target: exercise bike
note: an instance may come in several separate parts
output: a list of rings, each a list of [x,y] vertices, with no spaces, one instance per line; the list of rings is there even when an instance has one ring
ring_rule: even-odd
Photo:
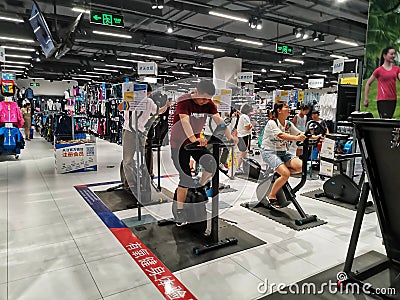
[[[353,153],[349,154],[341,154],[335,155],[335,158],[329,161],[339,166],[339,174],[335,175],[327,180],[325,182],[323,186],[323,193],[319,193],[315,194],[315,197],[326,197],[330,199],[357,206],[365,176],[365,171],[363,170],[360,176],[359,184],[356,183],[352,178],[345,174],[342,163],[349,161],[348,160],[356,158],[361,157],[361,153]],[[371,206],[373,202],[368,202],[369,206]]]
[[[217,249],[234,245],[238,243],[237,239],[233,237],[223,239],[219,239],[219,175],[218,168],[216,168],[216,172],[213,174],[211,187],[212,189],[212,201],[211,224],[211,228],[210,232],[206,232],[207,226],[207,220],[206,203],[208,202],[208,198],[203,187],[195,188],[189,188],[187,196],[184,204],[184,208],[186,215],[190,221],[187,225],[180,227],[184,230],[189,230],[195,234],[199,234],[206,239],[207,243],[202,246],[196,247],[192,250],[195,255],[199,255]],[[217,138],[213,138],[207,143],[213,145],[213,149],[212,153],[217,167],[219,163],[219,151],[222,144],[225,147],[232,147],[233,144],[222,143],[221,140]],[[176,191],[172,208],[174,219],[171,219],[158,221],[158,226],[163,226],[175,224],[177,206],[176,195]],[[197,151],[201,148],[198,142],[185,145],[185,149],[189,151]]]
[[[301,157],[303,163],[302,164],[301,180],[293,189],[288,182],[277,192],[277,201],[280,205],[281,208],[277,208],[271,205],[267,197],[269,194],[276,179],[281,176],[277,173],[271,173],[262,180],[257,187],[256,192],[258,203],[245,203],[243,206],[250,209],[257,207],[262,207],[269,210],[282,212],[282,216],[284,216],[284,209],[291,204],[294,205],[298,213],[299,217],[295,219],[295,225],[300,226],[319,221],[317,215],[307,215],[302,208],[296,199],[295,194],[303,187],[306,182],[307,176],[307,161],[310,153],[309,148],[312,143],[318,143],[318,140],[310,143],[310,137],[312,136],[310,132],[310,126],[319,126],[325,134],[325,128],[315,121],[309,121],[306,126],[306,138],[303,143],[297,141],[297,145],[303,145],[303,153]]]

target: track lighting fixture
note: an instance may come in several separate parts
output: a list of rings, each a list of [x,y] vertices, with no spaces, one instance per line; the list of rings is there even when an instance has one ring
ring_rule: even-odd
[[[302,35],[302,29],[300,28],[296,28],[293,30],[293,34],[294,34],[296,38],[300,38]]]
[[[174,27],[172,23],[170,23],[167,27],[167,33],[173,33],[174,29]]]
[[[294,28],[293,30],[293,34],[296,38],[300,38],[307,39],[310,37],[309,33],[304,29],[300,28]],[[319,40],[319,41],[323,42],[325,41],[325,37],[322,33],[318,33],[318,32],[314,30],[311,36],[313,40],[315,42]]]
[[[318,41],[319,37],[318,39],[318,35],[316,31],[314,31],[312,35],[313,41],[315,41],[313,42]]]
[[[249,20],[249,25],[252,29],[256,29],[261,30],[262,28],[262,19],[258,17],[252,16],[251,16]]]
[[[164,0],[153,0],[151,1],[152,7],[152,9],[163,9],[164,7]]]

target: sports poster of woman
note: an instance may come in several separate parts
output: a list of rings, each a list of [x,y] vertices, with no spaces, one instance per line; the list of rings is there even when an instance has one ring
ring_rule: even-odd
[[[400,93],[400,69],[399,65],[400,59],[400,0],[370,0],[369,15],[365,59],[365,67],[363,81],[363,88],[361,104],[361,110],[372,112],[376,118],[391,118],[400,119],[400,100],[398,100]]]

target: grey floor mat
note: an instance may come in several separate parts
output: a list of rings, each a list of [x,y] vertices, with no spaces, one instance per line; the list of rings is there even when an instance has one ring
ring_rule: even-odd
[[[355,295],[348,293],[349,294],[339,292],[333,293],[336,285],[333,285],[330,291],[329,284],[337,282],[337,274],[343,270],[344,264],[341,264],[306,279],[297,283],[300,288],[312,284],[319,290],[324,286],[323,293],[321,289],[319,293],[299,293],[295,294],[290,292],[288,288],[283,289],[288,293],[284,294],[277,292],[259,299],[268,300],[288,299],[299,300],[351,300],[382,299],[380,298],[373,298],[362,293]],[[365,268],[376,262],[383,260],[386,256],[375,251],[371,251],[356,258],[355,258],[353,266],[353,271]],[[366,282],[371,283],[374,287],[385,288],[391,286],[390,281],[389,270],[382,272],[377,275],[366,280]],[[400,299],[400,290],[398,286],[395,286],[397,293],[392,299]]]
[[[207,244],[204,238],[197,235],[183,227],[178,227],[174,224],[163,226],[158,226],[157,223],[153,223],[129,228],[172,272],[180,270],[218,258],[223,257],[238,252],[265,244],[265,242],[244,231],[237,227],[220,220],[219,227],[219,240],[235,237],[239,242],[235,245],[219,249],[200,255],[194,255],[192,248]]]
[[[320,201],[327,203],[345,208],[353,211],[357,211],[356,207],[354,205],[327,198],[328,197],[315,197],[315,194],[323,193],[323,190],[319,189],[308,192],[306,192],[300,195],[304,196]],[[367,214],[375,212],[375,210],[374,206],[370,206],[372,207],[367,207],[365,213]]]
[[[122,189],[109,192],[107,191],[93,191],[109,209],[113,212],[124,210],[126,210],[128,205],[136,204],[136,201],[132,194]],[[171,201],[171,197],[173,197],[173,192],[172,194],[169,190],[163,189],[161,193],[154,191],[152,192],[152,196],[153,202],[152,202],[144,206],[149,206],[167,202]]]
[[[262,206],[257,206],[258,202],[247,202],[240,205],[244,207],[259,214],[269,218],[281,224],[293,229],[297,231],[308,229],[322,225],[327,223],[326,221],[318,219],[317,221],[310,223],[302,225],[296,225],[294,221],[300,217],[297,211],[288,207],[280,209],[271,210],[266,208]]]

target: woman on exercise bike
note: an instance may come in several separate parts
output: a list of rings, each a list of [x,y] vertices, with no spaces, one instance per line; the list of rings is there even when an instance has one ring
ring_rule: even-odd
[[[275,103],[273,110],[270,115],[270,119],[265,127],[262,142],[262,157],[269,167],[281,176],[273,182],[273,184],[270,194],[267,196],[271,205],[276,208],[281,208],[282,206],[277,200],[277,193],[285,184],[288,180],[291,174],[301,173],[302,167],[302,161],[297,157],[288,151],[291,141],[304,141],[306,138],[305,134],[295,127],[290,121],[286,120],[290,114],[290,110],[287,103],[280,102],[282,103]],[[309,139],[314,140],[320,138],[320,136],[313,136]]]

